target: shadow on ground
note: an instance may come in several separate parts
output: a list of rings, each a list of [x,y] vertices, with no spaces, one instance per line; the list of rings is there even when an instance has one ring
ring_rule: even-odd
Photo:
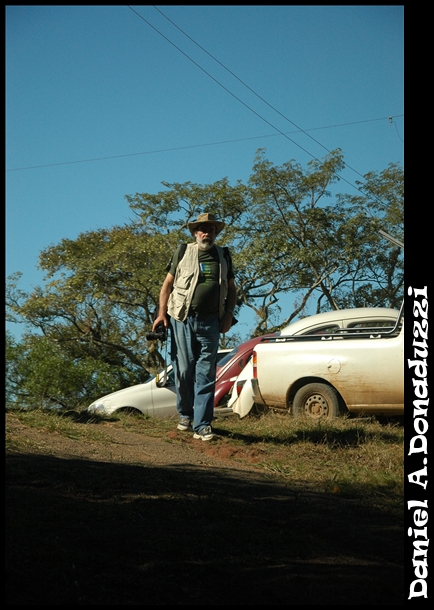
[[[183,467],[154,467],[80,460],[65,460],[47,456],[12,454],[7,456],[6,539],[7,566],[6,575],[6,605],[400,605],[404,603],[403,546],[403,527],[386,514],[360,507],[354,502],[330,495],[303,492],[268,481],[254,474],[218,469]]]

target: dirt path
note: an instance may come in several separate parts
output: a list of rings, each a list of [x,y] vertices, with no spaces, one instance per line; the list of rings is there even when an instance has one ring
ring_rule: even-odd
[[[6,455],[7,605],[403,605],[403,528],[374,508],[367,514],[351,501],[286,485],[259,468],[260,456],[243,450],[234,451],[228,442],[206,443],[173,431],[160,438],[126,430],[116,424],[104,426],[105,441],[83,441],[29,428],[10,415],[6,417],[7,435],[19,447]]]
[[[225,438],[221,438],[216,442],[205,442],[193,439],[192,434],[177,431],[174,424],[174,429],[168,432],[162,437],[154,437],[147,434],[126,430],[115,421],[102,423],[105,441],[91,440],[84,442],[55,433],[48,434],[44,431],[23,425],[13,414],[6,414],[6,424],[9,438],[25,439],[23,445],[29,453],[53,455],[66,459],[76,458],[111,462],[160,466],[174,466],[179,465],[216,467],[249,472],[263,473],[259,465],[261,454],[251,449],[234,449]]]

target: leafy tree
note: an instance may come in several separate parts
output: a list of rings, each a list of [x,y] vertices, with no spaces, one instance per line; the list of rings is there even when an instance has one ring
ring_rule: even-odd
[[[282,293],[297,291],[300,302],[274,330],[289,322],[302,313],[308,301],[316,298],[317,312],[340,308],[373,305],[397,306],[403,287],[395,272],[398,261],[402,264],[402,252],[385,252],[384,241],[380,244],[378,228],[385,225],[386,213],[388,218],[387,229],[393,234],[400,232],[403,213],[403,198],[401,194],[402,174],[395,165],[379,175],[370,173],[364,186],[366,195],[354,198],[341,196],[327,206],[326,201],[331,197],[330,186],[338,180],[338,174],[345,164],[340,150],[329,153],[322,164],[315,160],[309,163],[306,173],[293,160],[278,168],[263,158],[261,150],[257,156],[250,182],[250,200],[248,216],[244,220],[246,232],[244,247],[244,265],[241,280],[244,301],[249,305],[254,289],[263,302],[257,311],[259,322],[256,330],[260,334],[271,327],[267,324],[273,307],[279,310],[278,301]],[[254,251],[258,261],[249,273],[247,254]],[[387,289],[384,281],[387,276],[391,280]],[[380,207],[384,213],[379,216]],[[392,285],[397,289],[392,292]]]
[[[365,183],[357,182],[361,196],[339,195],[339,202],[348,209],[353,221],[354,232],[363,232],[364,236],[357,259],[362,267],[352,289],[343,301],[344,306],[387,306],[399,308],[403,297],[404,283],[404,256],[402,247],[392,244],[379,234],[380,229],[399,241],[404,242],[404,176],[401,166],[391,163],[384,171],[365,174]]]
[[[385,243],[378,233],[380,228],[401,240],[403,233],[403,171],[393,163],[384,172],[367,174],[357,196],[342,194],[332,197],[330,189],[337,181],[344,164],[341,150],[332,151],[322,162],[316,160],[309,163],[305,170],[293,160],[277,167],[266,159],[263,150],[258,150],[248,184],[238,181],[233,187],[226,178],[211,184],[163,183],[164,190],[155,194],[141,193],[125,196],[134,217],[127,225],[83,233],[74,240],[65,239],[41,252],[38,265],[45,271],[44,285],[28,295],[17,289],[19,274],[12,275],[6,288],[9,319],[25,322],[28,332],[22,346],[10,345],[10,352],[20,365],[12,366],[15,389],[23,386],[30,395],[57,401],[59,405],[96,398],[106,386],[111,390],[146,381],[161,367],[166,356],[158,343],[146,341],[146,334],[151,327],[165,268],[174,249],[180,243],[192,240],[186,225],[202,212],[213,211],[227,223],[218,243],[231,245],[238,289],[238,310],[249,306],[256,314],[255,336],[274,331],[306,312],[307,305],[316,302],[316,311],[368,305],[397,307],[402,296],[402,250]],[[282,312],[280,303],[285,294],[297,295],[297,302],[292,311]],[[64,381],[56,388],[52,376],[48,375],[46,388],[42,371],[45,362]],[[225,347],[243,338],[233,332],[225,341]],[[73,371],[77,371],[77,395],[72,389]],[[107,382],[108,370],[112,378]]]
[[[323,198],[330,197],[329,186],[338,180],[337,173],[344,167],[340,151],[333,152],[321,165],[316,161],[309,162],[306,173],[293,160],[278,168],[264,158],[263,152],[259,150],[249,182],[249,206],[244,218],[244,239],[241,262],[240,293],[244,303],[254,308],[258,319],[256,334],[261,334],[269,329],[269,320],[274,307],[280,314],[279,299],[281,295],[292,291],[302,294],[300,304],[282,323],[286,324],[303,311],[313,291],[319,290],[327,297],[329,308],[338,308],[329,285],[330,277],[337,272],[342,264],[343,250],[338,229],[345,221],[345,214],[334,206],[327,207],[319,205]],[[256,262],[252,265],[252,255]]]
[[[28,335],[20,342],[16,342],[8,331],[6,338],[6,408],[57,408],[74,409],[81,405],[88,396],[102,395],[118,389],[117,381],[126,383],[122,376],[123,371],[116,371],[116,367],[90,357],[74,360],[70,358],[68,353],[62,350],[60,345],[42,336]]]

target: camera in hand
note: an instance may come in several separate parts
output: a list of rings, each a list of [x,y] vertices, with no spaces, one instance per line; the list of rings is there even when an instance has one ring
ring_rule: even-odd
[[[152,341],[156,340],[165,341],[167,338],[167,330],[163,323],[160,323],[155,329],[155,331],[150,331],[146,333],[146,338],[148,341]]]

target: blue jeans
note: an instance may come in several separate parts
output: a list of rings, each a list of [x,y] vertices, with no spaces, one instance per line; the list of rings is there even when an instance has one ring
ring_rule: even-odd
[[[217,355],[220,335],[218,314],[208,315],[192,314],[182,323],[170,317],[171,331],[171,358],[175,376],[175,382],[177,398],[177,411],[182,416],[189,417],[193,423],[193,430],[198,433],[205,427],[211,425],[213,417],[216,368]]]

